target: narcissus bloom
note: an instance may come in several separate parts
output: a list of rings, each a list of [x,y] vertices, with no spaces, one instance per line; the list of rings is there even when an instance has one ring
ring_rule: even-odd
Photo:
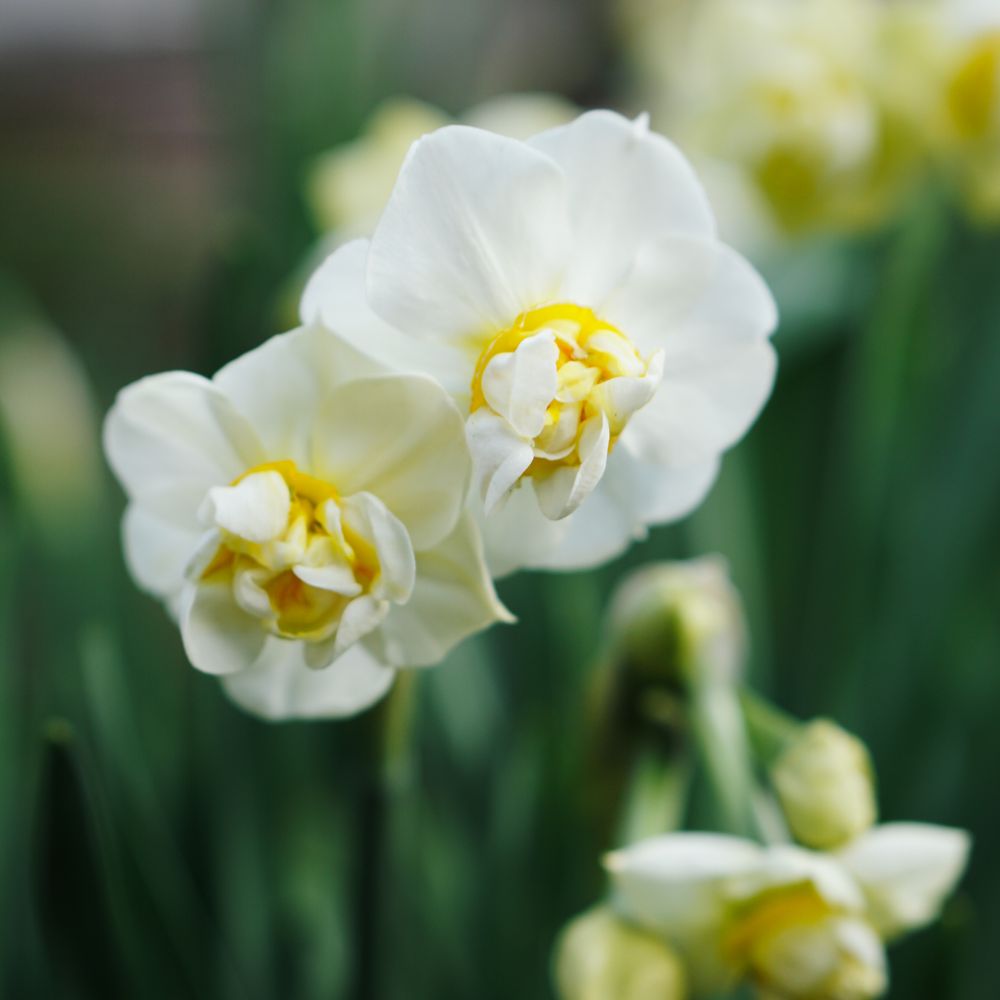
[[[970,841],[964,831],[929,825],[899,823],[874,828],[837,854],[822,854],[791,846],[762,847],[749,841],[721,835],[681,833],[650,839],[610,855],[606,862],[613,882],[615,904],[623,916],[660,935],[680,950],[689,963],[696,995],[726,989],[745,976],[766,996],[782,1000],[869,1000],[885,992],[887,981],[883,941],[932,921],[964,870]]]
[[[187,656],[197,669],[220,676],[229,695],[247,709],[267,717],[347,715],[362,709],[386,693],[397,668],[432,665],[465,636],[505,616],[486,573],[478,532],[463,508],[471,469],[460,415],[443,391],[426,376],[387,375],[321,328],[304,328],[276,338],[226,366],[211,380],[180,371],[145,378],[121,391],[105,426],[105,451],[130,500],[124,522],[126,562],[139,585],[165,601],[179,622]]]
[[[414,144],[370,244],[362,240],[340,248],[313,277],[303,299],[303,317],[347,332],[356,347],[397,367],[430,373],[449,389],[466,416],[491,565],[497,574],[520,567],[567,568],[595,565],[620,551],[646,527],[679,518],[699,503],[716,475],[720,454],[744,434],[770,392],[776,362],[768,338],[776,323],[775,305],[763,281],[741,257],[717,240],[710,206],[688,163],[668,140],[649,131],[644,117],[634,122],[609,112],[592,112],[522,143],[468,127],[445,127]]]

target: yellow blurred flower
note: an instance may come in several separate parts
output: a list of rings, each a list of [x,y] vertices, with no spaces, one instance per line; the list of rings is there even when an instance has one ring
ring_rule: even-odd
[[[1000,220],[1000,9],[992,4],[951,4],[955,8],[951,26],[956,37],[950,53],[950,62],[942,100],[946,160],[971,213],[982,221],[993,222]]]
[[[690,153],[738,165],[777,228],[790,234],[813,229],[858,230],[878,225],[897,208],[925,161],[922,118],[929,104],[927,62],[933,36],[933,19],[917,1],[889,4],[868,0],[701,0],[682,3],[667,1],[643,7],[645,17],[632,21],[637,57],[661,123]],[[662,12],[659,30],[649,14],[649,9]]]
[[[388,199],[400,168],[411,145],[422,136],[452,122],[452,118],[441,109],[409,97],[396,97],[384,101],[372,115],[363,133],[356,139],[330,150],[317,160],[307,182],[308,201],[318,225],[323,231],[335,234],[337,241],[371,234]],[[525,139],[534,134],[567,122],[579,112],[572,104],[555,95],[526,93],[507,95],[489,100],[471,109],[460,118],[460,122],[516,139]]]
[[[634,927],[617,917],[608,907],[600,906],[590,910],[572,920],[563,930],[557,943],[554,961],[554,973],[559,1000],[682,1000],[687,994],[683,965],[671,948],[659,937]]]
[[[838,848],[867,830],[876,820],[876,806],[871,762],[865,744],[830,720],[818,719],[803,727],[778,759],[771,772],[772,781],[791,829],[797,840],[809,847],[826,850]]]

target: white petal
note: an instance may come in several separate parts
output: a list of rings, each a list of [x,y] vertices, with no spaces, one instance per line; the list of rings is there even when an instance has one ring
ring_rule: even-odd
[[[731,880],[728,891],[732,898],[752,898],[773,888],[810,882],[822,898],[839,910],[859,914],[864,913],[864,900],[861,890],[849,872],[832,856],[791,845],[777,845],[766,849],[758,866],[753,870]]]
[[[414,551],[405,527],[385,506],[378,498],[366,493],[362,493],[346,498],[341,504],[344,525],[369,541],[374,546],[381,571],[374,595],[398,603],[405,603],[410,597],[415,583],[416,565]]]
[[[552,299],[558,290],[569,237],[565,177],[552,160],[524,144],[472,128],[451,125],[421,139],[411,149],[374,235],[368,260],[368,298],[375,310],[399,329],[432,338],[459,339],[505,329],[524,309]]]
[[[531,443],[518,435],[508,422],[484,407],[473,412],[465,423],[469,447],[474,463],[474,474],[483,509],[486,514],[491,514],[499,502],[507,496],[530,465],[534,456]]]
[[[570,210],[573,228],[573,252],[563,291],[567,300],[598,307],[624,277],[642,243],[673,232],[711,236],[715,226],[705,193],[686,159],[668,139],[649,131],[645,116],[632,122],[610,111],[594,111],[580,116],[574,122],[532,138],[528,143],[552,157],[565,170],[570,186]]]
[[[760,863],[763,851],[757,844],[738,838],[714,834],[679,833],[653,838],[612,854],[605,860],[613,888],[613,900],[622,914],[639,925],[662,934],[683,952],[690,964],[696,985],[704,992],[722,991],[729,983],[732,973],[722,952],[721,939],[727,904],[727,888],[731,879],[753,871]]]
[[[630,423],[626,432],[646,457],[674,466],[703,462],[736,442],[753,422],[771,391],[776,364],[773,350],[766,339],[775,328],[776,312],[773,299],[759,276],[741,256],[715,241],[675,237],[644,247],[627,281],[606,306],[608,318],[627,331],[642,351],[663,350],[663,381],[650,402]]]
[[[357,583],[350,565],[344,560],[327,562],[321,565],[298,565],[293,568],[294,574],[307,585],[349,597],[354,597],[361,593],[362,587]]]
[[[235,602],[230,587],[222,583],[210,583],[190,586],[182,598],[180,621],[183,643],[188,659],[197,669],[210,674],[232,674],[250,668],[265,645],[266,633],[259,621],[242,610]]]
[[[558,381],[556,365],[560,351],[551,332],[544,331],[523,340],[513,352],[503,352],[493,357],[483,372],[482,383],[483,393],[490,407],[507,421],[520,436],[534,439],[544,428],[546,410],[555,397]]]
[[[122,524],[123,545],[127,566],[136,583],[143,589],[173,604],[179,596],[185,582],[185,569],[200,540],[200,532],[182,528],[155,516],[135,504],[130,504],[126,510]]]
[[[478,511],[488,567],[495,579],[520,569],[541,568],[563,568],[559,566],[550,566],[547,560],[552,552],[557,549],[570,528],[573,518],[553,521],[545,517],[541,512],[533,489],[527,481],[522,481],[486,517],[482,510]]]
[[[131,499],[151,513],[180,527],[198,531],[197,512],[209,488],[228,483],[266,458],[252,427],[238,414],[224,394],[204,378],[185,372],[171,372],[145,378],[120,391],[104,425],[104,445],[110,464]]]
[[[582,425],[578,445],[580,464],[576,466],[564,466],[542,476],[534,476],[533,483],[540,508],[545,516],[556,521],[572,514],[595,488],[604,472],[607,463],[610,434],[608,419],[602,412],[598,417],[588,418]]]
[[[312,467],[315,474],[334,484],[342,496],[368,491],[379,498],[407,529],[415,551],[432,546],[451,532],[462,508],[472,469],[461,415],[439,385],[424,376],[397,376],[360,379],[336,388],[322,408],[315,428]]]
[[[377,599],[371,595],[363,595],[350,602],[344,610],[335,636],[334,655],[339,657],[361,640],[372,633],[381,623],[389,612],[389,605],[387,601]]]
[[[647,404],[653,398],[662,377],[662,352],[657,352],[656,356],[651,360],[649,373],[641,377],[618,377],[610,379],[595,388],[591,398],[595,404],[599,406],[608,418],[611,433],[617,435],[622,432],[633,415]]]
[[[677,468],[644,461],[632,453],[626,437],[620,441],[609,457],[607,468],[601,484],[620,508],[624,510],[635,527],[665,524],[685,517],[701,504],[715,480],[719,470],[719,460],[715,457],[699,464]]]
[[[366,294],[366,272],[369,240],[357,240],[341,247],[326,259],[309,280],[300,306],[303,323],[318,322],[365,354],[392,370],[404,372],[423,372],[435,378],[453,395],[468,394],[474,358],[437,340],[413,336],[394,327],[377,315],[369,305]]]
[[[265,621],[274,621],[277,617],[274,611],[268,594],[261,585],[267,578],[267,571],[252,569],[242,569],[237,571],[234,577],[232,589],[233,597],[240,608],[247,614]]]
[[[262,653],[249,669],[227,677],[223,681],[227,694],[245,710],[271,720],[351,716],[362,711],[385,695],[392,683],[396,672],[379,663],[363,646],[357,645],[323,669],[310,669],[303,660],[306,643],[269,637]]]
[[[291,503],[290,491],[283,477],[275,471],[264,471],[246,477],[234,486],[212,487],[198,514],[203,523],[213,525],[248,541],[262,543],[272,540],[283,534],[287,526]]]
[[[840,853],[840,859],[861,885],[868,899],[871,920],[883,936],[892,936],[925,925],[937,916],[946,898],[954,889],[966,866],[971,843],[969,835],[963,830],[927,824],[909,823],[891,823],[877,826],[856,840]]]
[[[382,367],[345,342],[319,326],[301,328],[272,338],[259,347],[241,356],[221,369],[213,379],[253,425],[267,451],[267,460],[289,459],[304,467],[308,466],[311,435],[318,408],[333,389],[346,381],[379,373]]]
[[[437,664],[461,640],[497,621],[513,621],[496,596],[485,564],[478,532],[471,515],[466,514],[460,520],[454,532],[435,548],[420,553],[417,558],[417,581],[411,598],[405,605],[394,607],[383,624],[384,649],[389,662],[399,667],[421,667]]]

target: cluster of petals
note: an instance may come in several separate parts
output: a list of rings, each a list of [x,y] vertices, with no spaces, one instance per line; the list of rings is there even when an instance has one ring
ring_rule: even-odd
[[[397,369],[426,372],[447,388],[465,415],[489,563],[496,576],[523,567],[566,569],[595,565],[615,555],[652,525],[677,519],[698,504],[715,478],[721,453],[744,434],[770,393],[776,362],[768,338],[777,323],[774,303],[762,280],[745,260],[717,239],[710,206],[689,164],[670,142],[649,130],[644,117],[634,121],[601,110],[521,142],[462,125],[442,128],[413,145],[372,238],[341,246],[313,276],[302,302],[303,321],[324,323],[369,355]]]
[[[960,878],[967,861],[970,837],[962,830],[925,824],[894,823],[876,826],[835,853],[820,853],[789,845],[765,847],[740,838],[716,834],[678,833],[652,838],[609,855],[605,862],[612,880],[615,906],[624,918],[661,935],[682,953],[689,967],[696,996],[729,989],[741,978],[749,979],[767,996],[791,1000],[866,1000],[882,995],[888,984],[883,942],[933,921]]]
[[[345,715],[366,707],[386,692],[398,668],[434,665],[464,636],[508,616],[496,598],[483,559],[479,532],[463,506],[471,471],[460,415],[442,389],[424,376],[386,374],[322,328],[304,328],[275,338],[223,368],[210,380],[183,371],[143,378],[121,392],[106,422],[104,447],[130,499],[123,526],[126,557],[133,576],[147,590],[165,601],[179,622],[187,657],[197,669],[220,676],[231,698],[265,717]]]

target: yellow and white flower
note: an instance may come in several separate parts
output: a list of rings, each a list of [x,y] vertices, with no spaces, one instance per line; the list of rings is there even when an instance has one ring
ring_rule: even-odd
[[[182,371],[148,377],[122,390],[106,421],[106,454],[130,500],[123,527],[127,564],[139,585],[165,601],[179,622],[188,659],[198,669],[221,677],[228,695],[248,710],[270,718],[347,715],[363,709],[387,692],[397,668],[433,665],[463,637],[506,616],[487,576],[477,530],[463,508],[471,469],[460,415],[444,392],[426,376],[387,375],[322,328],[304,328],[275,338],[223,368],[210,380]]]
[[[871,0],[657,0],[652,4],[621,0],[648,97],[658,115],[690,153],[737,169],[717,174],[740,193],[740,214],[776,224],[778,232],[795,233],[815,229],[858,230],[877,225],[898,207],[926,162],[924,135],[934,100],[935,75],[927,59],[933,55],[934,20],[928,4]]]
[[[339,249],[313,277],[302,301],[303,318],[349,332],[356,347],[397,367],[430,373],[451,391],[467,418],[491,566],[497,574],[520,567],[570,568],[594,565],[618,553],[648,525],[677,519],[698,504],[715,477],[720,454],[744,434],[770,393],[776,362],[768,338],[776,323],[776,309],[765,284],[745,260],[716,239],[711,209],[689,164],[669,141],[649,131],[644,117],[632,122],[610,112],[592,112],[522,143],[469,127],[447,126],[414,144],[370,244],[360,240]]]
[[[689,964],[695,996],[725,989],[745,978],[754,983],[763,996],[784,1000],[869,1000],[882,994],[888,986],[883,941],[932,921],[962,875],[970,841],[965,831],[930,825],[900,823],[875,827],[838,854],[822,854],[791,846],[764,847],[740,838],[712,834],[680,833],[653,838],[609,855],[606,864],[612,878],[615,906],[624,917],[660,935],[680,950]]]

